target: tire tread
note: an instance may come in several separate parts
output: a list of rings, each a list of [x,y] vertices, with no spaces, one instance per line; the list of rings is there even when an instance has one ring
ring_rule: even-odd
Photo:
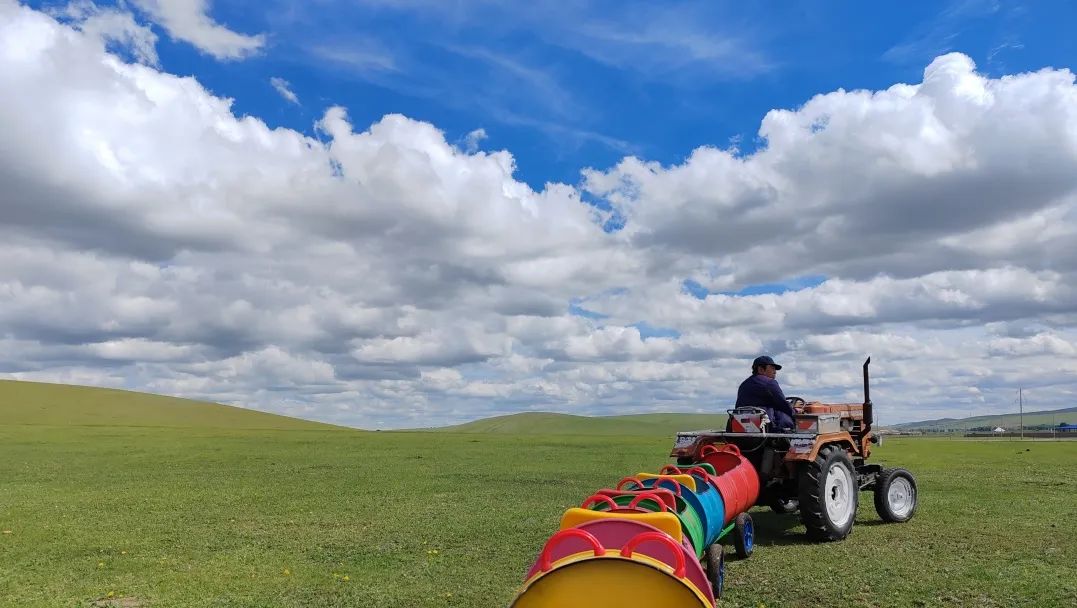
[[[825,511],[824,497],[822,496],[828,462],[834,457],[835,452],[839,452],[847,465],[855,483],[855,472],[848,457],[840,447],[835,445],[827,445],[820,449],[814,461],[805,464],[801,471],[799,483],[799,508],[802,522],[806,528],[807,535],[811,540],[826,542],[840,540],[851,534],[858,503],[858,489],[854,487],[854,514],[847,531],[836,530],[830,525]]]

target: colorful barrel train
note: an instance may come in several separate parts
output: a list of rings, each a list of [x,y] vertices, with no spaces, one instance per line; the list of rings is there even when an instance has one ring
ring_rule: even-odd
[[[558,531],[549,537],[514,600],[511,608],[590,608],[640,605],[679,608],[713,608],[722,592],[724,577],[724,553],[722,541],[731,537],[738,557],[745,558],[752,553],[754,532],[751,517],[745,512],[756,502],[760,487],[758,473],[733,444],[710,446],[701,453],[699,462],[682,466],[666,465],[657,474],[643,473],[622,479],[615,488],[600,490],[563,514]]]

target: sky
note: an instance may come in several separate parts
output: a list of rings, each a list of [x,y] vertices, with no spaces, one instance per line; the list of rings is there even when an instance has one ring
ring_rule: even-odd
[[[1077,42],[1068,30],[1077,12],[1071,2],[787,3],[408,0],[21,2],[0,2],[0,377],[123,388],[196,398],[368,429],[437,426],[530,410],[593,415],[726,411],[756,355],[769,354],[786,367],[777,376],[786,394],[824,401],[861,401],[860,364],[871,355],[875,411],[883,423],[1016,411],[1019,388],[1027,410],[1077,406]]]

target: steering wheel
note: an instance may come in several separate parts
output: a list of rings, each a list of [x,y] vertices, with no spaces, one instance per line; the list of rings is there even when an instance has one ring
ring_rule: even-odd
[[[785,399],[794,411],[798,413],[802,412],[806,404],[805,400],[803,398],[795,396],[790,396]]]

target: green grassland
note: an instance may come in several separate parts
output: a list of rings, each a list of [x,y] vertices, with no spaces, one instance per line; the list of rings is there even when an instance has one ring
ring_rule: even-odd
[[[11,425],[105,426],[110,427],[124,426],[288,430],[345,430],[339,427],[230,406],[123,390],[7,380],[0,380],[0,424]]]
[[[252,607],[261,606],[506,607],[563,510],[624,475],[666,464],[671,437],[666,433],[619,435],[348,431],[322,425],[269,428],[258,413],[231,408],[219,425],[208,412],[196,424],[149,424],[135,400],[126,415],[108,411],[113,400],[102,398],[88,409],[77,388],[45,409],[31,388],[4,383],[0,395],[0,606]],[[796,518],[754,509],[759,541],[753,558],[728,563],[726,606],[1073,606],[1077,601],[1077,442],[976,441],[905,438],[885,442],[876,452],[877,460],[914,470],[921,486],[921,509],[910,523],[882,525],[864,493],[854,534],[840,543],[809,544]],[[51,414],[50,407],[67,408],[69,419]],[[128,414],[142,422],[123,425]],[[18,412],[36,406],[41,415]]]

